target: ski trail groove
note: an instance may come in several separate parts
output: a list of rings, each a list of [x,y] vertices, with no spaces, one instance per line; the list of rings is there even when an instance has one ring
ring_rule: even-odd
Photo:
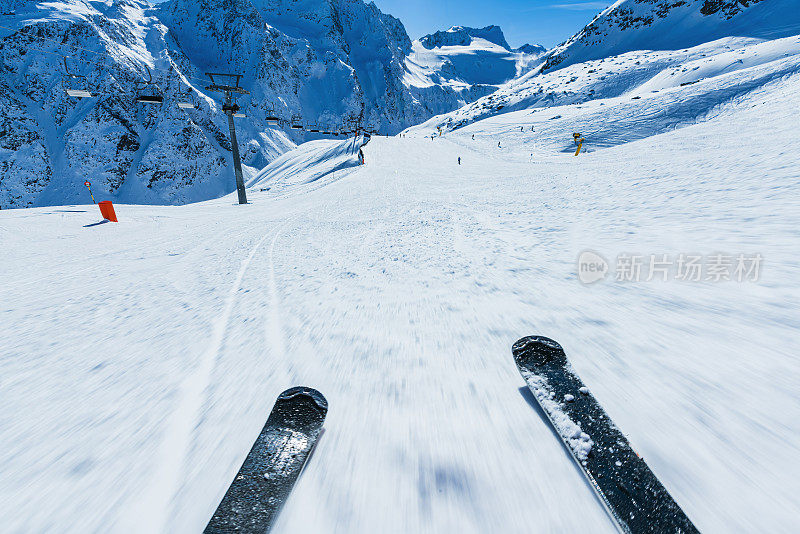
[[[265,325],[265,334],[266,340],[269,345],[274,358],[279,358],[284,359],[286,355],[286,343],[284,337],[282,324],[279,313],[280,305],[280,299],[275,278],[274,259],[274,251],[277,240],[282,236],[283,231],[288,225],[290,221],[287,221],[279,227],[274,236],[270,245],[268,254],[269,268],[269,289],[270,307],[268,319]]]
[[[136,523],[136,530],[144,532],[169,532],[170,509],[172,500],[180,487],[182,470],[191,443],[193,430],[197,423],[205,392],[211,378],[211,374],[225,339],[225,333],[245,274],[257,251],[272,233],[266,233],[252,248],[246,259],[242,261],[239,271],[226,299],[222,314],[215,321],[209,348],[202,357],[197,367],[183,382],[180,389],[178,406],[169,417],[165,426],[166,430],[154,474],[156,478],[148,489],[144,498],[135,509],[143,511],[149,510],[149,513],[135,513],[129,518]],[[275,233],[275,237],[281,233],[279,228]]]

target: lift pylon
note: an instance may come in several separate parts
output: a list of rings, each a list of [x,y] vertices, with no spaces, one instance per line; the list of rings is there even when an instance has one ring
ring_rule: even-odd
[[[218,92],[224,94],[225,100],[223,106],[223,110],[228,117],[228,121],[230,133],[236,182],[239,204],[247,204],[246,192],[244,184],[239,151],[235,130],[234,117],[242,115],[239,112],[240,108],[237,104],[233,102],[233,95],[246,95],[250,93],[240,86],[240,82],[243,75],[235,74],[206,73],[211,80],[211,85],[207,87],[208,90]],[[227,78],[234,85],[228,84],[218,83]]]

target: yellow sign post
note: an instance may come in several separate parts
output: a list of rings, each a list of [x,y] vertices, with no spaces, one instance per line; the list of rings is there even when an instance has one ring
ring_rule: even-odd
[[[573,138],[575,142],[578,146],[576,151],[575,156],[578,156],[581,150],[582,146],[582,145],[585,140],[580,133],[573,133]]]

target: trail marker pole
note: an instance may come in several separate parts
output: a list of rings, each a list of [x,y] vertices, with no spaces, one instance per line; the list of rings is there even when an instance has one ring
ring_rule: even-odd
[[[87,181],[84,182],[84,185],[89,189],[90,195],[92,199],[93,203],[97,204],[93,196],[91,189],[91,182],[87,180]]]
[[[223,110],[228,117],[228,122],[230,134],[235,175],[239,204],[247,204],[246,193],[243,178],[239,149],[235,131],[234,116],[238,115],[239,106],[233,102],[233,94],[249,94],[249,92],[238,86],[243,75],[233,74],[229,74],[207,73],[212,83],[207,89],[213,91],[219,92],[225,94],[225,102],[223,105]],[[227,85],[215,83],[214,76],[221,77],[235,78],[235,85]]]

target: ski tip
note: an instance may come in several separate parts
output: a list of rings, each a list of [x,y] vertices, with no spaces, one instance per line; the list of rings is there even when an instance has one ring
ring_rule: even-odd
[[[298,396],[305,396],[310,398],[322,411],[327,412],[328,408],[328,403],[325,397],[317,390],[309,387],[299,386],[288,389],[280,394],[278,398],[280,400],[288,400]]]
[[[527,336],[517,341],[512,347],[512,353],[518,367],[522,365],[527,366],[541,366],[549,363],[554,362],[560,365],[566,365],[567,359],[564,350],[557,342],[549,338],[541,336]]]

